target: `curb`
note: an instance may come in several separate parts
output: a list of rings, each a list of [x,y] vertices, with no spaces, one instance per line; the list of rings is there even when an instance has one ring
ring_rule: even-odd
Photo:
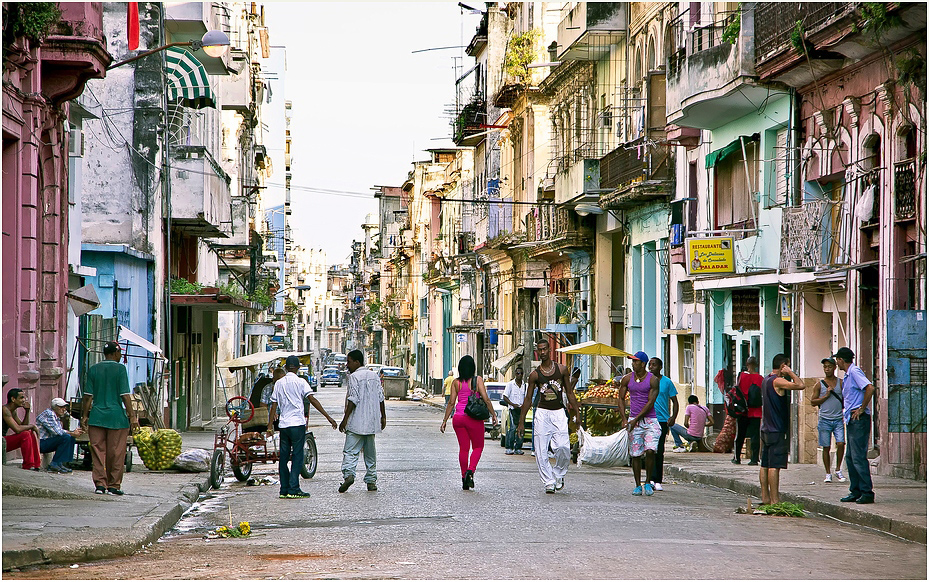
[[[802,503],[807,510],[850,523],[867,527],[897,536],[907,540],[923,544],[927,544],[927,531],[926,527],[893,519],[861,511],[843,504],[830,503],[790,493],[781,493],[782,500],[794,503]],[[666,474],[681,479],[730,490],[739,494],[760,497],[761,493],[760,484],[753,484],[737,479],[691,472],[683,468],[666,464],[665,470]]]
[[[48,564],[63,564],[115,558],[127,556],[158,539],[175,525],[187,510],[209,487],[208,476],[191,481],[179,489],[177,500],[163,502],[137,521],[128,531],[117,532],[100,537],[92,543],[86,544],[74,545],[61,534],[47,536],[41,540],[42,547],[2,552],[2,571],[29,566]]]

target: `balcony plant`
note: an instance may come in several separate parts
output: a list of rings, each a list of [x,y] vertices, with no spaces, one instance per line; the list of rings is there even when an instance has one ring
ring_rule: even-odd
[[[205,287],[200,283],[187,281],[186,279],[178,278],[172,278],[170,282],[170,289],[172,294],[179,294],[186,295],[199,294]]]
[[[60,20],[62,14],[56,2],[25,2],[21,3],[3,3],[3,45],[8,48],[17,38],[25,37],[33,41],[40,42],[48,36]]]
[[[531,79],[531,72],[529,65],[535,62],[537,54],[536,41],[541,35],[541,31],[537,29],[531,29],[510,39],[504,61],[504,71],[520,85],[529,86]]]

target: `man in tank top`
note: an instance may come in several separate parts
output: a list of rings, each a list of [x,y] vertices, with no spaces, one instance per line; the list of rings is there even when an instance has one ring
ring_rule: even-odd
[[[763,504],[779,504],[779,471],[787,468],[789,449],[790,390],[805,390],[805,383],[791,370],[789,358],[783,354],[778,354],[773,357],[771,373],[762,381],[762,396],[763,400],[761,428],[761,456],[759,477]]]
[[[519,436],[523,436],[525,419],[532,402],[534,393],[538,390],[538,398],[533,419],[533,443],[540,475],[546,493],[552,494],[564,487],[564,478],[571,458],[568,428],[568,417],[576,418],[578,407],[573,390],[568,390],[569,373],[566,366],[556,363],[551,358],[549,341],[541,338],[536,345],[540,366],[531,372],[527,381],[527,392],[522,404],[518,429]],[[546,454],[550,446],[555,458],[554,467]],[[564,395],[567,395],[567,411],[564,402]]]
[[[630,396],[630,414],[632,418],[626,426],[630,439],[630,454],[635,486],[632,495],[643,495],[643,486],[641,480],[642,457],[645,457],[646,482],[644,486],[644,493],[648,496],[653,495],[655,490],[649,480],[654,471],[655,456],[661,434],[661,429],[654,406],[659,393],[660,383],[659,379],[647,370],[649,358],[645,352],[640,351],[631,356],[633,371],[622,378],[619,387],[620,402],[624,402],[626,391]],[[625,415],[624,406],[620,405],[621,415]]]

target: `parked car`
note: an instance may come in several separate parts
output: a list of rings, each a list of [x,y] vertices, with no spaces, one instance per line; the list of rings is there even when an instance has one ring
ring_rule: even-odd
[[[502,382],[485,382],[485,386],[487,393],[497,417],[498,422],[502,423],[504,414],[506,413],[506,406],[502,404],[502,399],[506,384]],[[492,419],[489,418],[484,421],[485,433],[489,434],[491,439],[496,439],[499,435],[500,425],[495,427],[492,423]]]
[[[379,371],[386,366],[382,365],[384,364],[368,364],[366,367],[367,369],[372,371],[376,373],[380,378]]]
[[[297,374],[300,377],[305,379],[313,390],[317,392],[318,386],[318,382],[314,375],[309,374],[309,366],[303,365],[305,366],[301,366]]]
[[[531,448],[533,433],[533,410],[530,406],[524,424],[523,448]],[[509,428],[510,420],[508,410],[505,410],[500,419],[500,446],[505,448],[506,444],[505,438]]]
[[[322,386],[335,385],[342,387],[343,382],[343,378],[338,368],[334,367],[325,367],[318,383]]]

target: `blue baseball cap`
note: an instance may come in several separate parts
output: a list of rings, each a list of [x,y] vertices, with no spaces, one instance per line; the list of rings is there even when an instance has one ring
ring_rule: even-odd
[[[644,351],[639,351],[634,354],[629,358],[640,361],[647,363],[649,361],[649,357],[647,355]]]
[[[285,363],[285,368],[300,368],[301,364],[299,357],[295,355],[291,355],[286,358]]]

